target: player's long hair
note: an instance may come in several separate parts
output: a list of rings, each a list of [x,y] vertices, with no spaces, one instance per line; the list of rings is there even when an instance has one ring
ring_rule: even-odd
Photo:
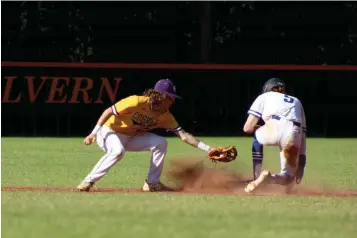
[[[169,96],[167,94],[156,91],[153,89],[148,89],[144,91],[143,95],[149,97],[150,99],[151,108],[162,113],[164,113],[168,111],[172,103],[172,101]]]

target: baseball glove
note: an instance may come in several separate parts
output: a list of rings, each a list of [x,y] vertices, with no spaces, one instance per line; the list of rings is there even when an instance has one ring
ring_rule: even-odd
[[[236,146],[230,146],[226,147],[222,147],[212,148],[208,155],[209,159],[213,162],[222,162],[227,163],[232,161],[236,159],[237,155],[237,151],[235,147]]]

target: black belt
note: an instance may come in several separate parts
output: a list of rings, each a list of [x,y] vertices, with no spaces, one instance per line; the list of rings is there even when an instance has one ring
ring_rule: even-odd
[[[280,116],[274,115],[270,118],[277,120],[280,120],[282,118]],[[301,127],[301,123],[293,121],[291,122],[296,126]]]

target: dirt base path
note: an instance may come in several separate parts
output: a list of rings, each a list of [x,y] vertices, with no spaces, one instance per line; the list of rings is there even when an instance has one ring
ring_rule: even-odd
[[[253,194],[246,194],[242,189],[233,191],[226,191],[218,190],[208,189],[204,191],[187,191],[183,190],[179,191],[159,192],[161,193],[182,195],[187,194],[217,195],[240,196],[311,196],[334,197],[357,197],[357,191],[327,191],[308,189],[299,189],[291,193],[286,193],[282,190],[260,191]],[[15,186],[5,186],[1,188],[1,192],[18,192],[22,191],[55,192],[77,192],[75,188],[71,187],[36,187],[32,186],[27,187]],[[94,190],[88,193],[142,193],[140,189],[132,188],[97,188]]]
[[[357,191],[339,190],[331,190],[315,187],[316,188],[306,187],[299,185],[288,191],[287,191],[285,187],[276,185],[270,185],[258,190],[251,194],[244,193],[244,188],[249,181],[241,175],[225,170],[214,168],[209,168],[204,165],[201,160],[190,159],[183,159],[173,160],[171,163],[171,167],[167,170],[166,176],[173,190],[168,192],[161,192],[168,194],[175,194],[177,195],[190,194],[221,195],[234,196],[305,196],[340,197],[357,197]],[[31,191],[54,192],[77,192],[75,188],[71,187],[32,187],[10,186],[4,186],[0,189],[4,192],[15,191]],[[95,188],[90,193],[140,193],[141,189],[131,188]]]

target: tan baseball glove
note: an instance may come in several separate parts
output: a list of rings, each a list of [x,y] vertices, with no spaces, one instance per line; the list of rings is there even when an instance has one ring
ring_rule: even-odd
[[[235,160],[238,154],[236,149],[235,146],[229,146],[225,147],[222,147],[212,148],[208,155],[209,159],[213,162],[222,162],[227,163]]]

